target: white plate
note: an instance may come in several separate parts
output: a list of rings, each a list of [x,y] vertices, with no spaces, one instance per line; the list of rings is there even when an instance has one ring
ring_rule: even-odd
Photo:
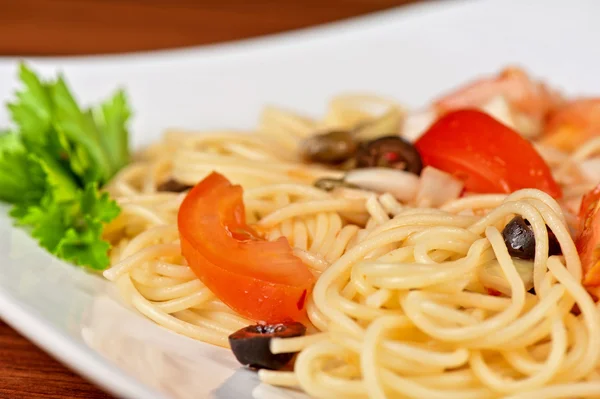
[[[478,75],[492,73],[508,63],[519,63],[574,95],[600,93],[600,52],[596,50],[600,29],[596,16],[600,14],[600,2],[593,0],[481,0],[438,2],[403,8],[325,27],[266,38],[203,48],[122,56],[30,60],[35,68],[49,76],[62,69],[75,91],[83,102],[97,101],[119,85],[125,86],[135,110],[134,137],[135,145],[154,139],[167,127],[209,128],[214,127],[252,128],[263,104],[273,103],[315,114],[322,112],[328,98],[341,91],[370,91],[390,96],[415,107],[423,104],[440,92]],[[0,209],[0,317],[55,357],[116,395],[131,398],[248,398],[263,399],[300,397],[297,393],[260,385],[253,373],[240,369],[228,351],[182,337],[158,327],[121,305],[106,281],[50,257],[23,232],[12,228],[4,208]],[[0,59],[0,98],[6,99],[16,84],[16,59]],[[8,123],[5,109],[0,110],[0,127]]]

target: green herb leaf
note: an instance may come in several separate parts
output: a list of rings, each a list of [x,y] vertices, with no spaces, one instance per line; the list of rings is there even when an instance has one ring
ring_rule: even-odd
[[[8,104],[9,112],[15,125],[14,131],[0,133],[0,200],[14,204],[10,213],[19,225],[26,226],[43,247],[60,258],[101,271],[109,265],[108,252],[110,245],[102,239],[103,226],[118,216],[121,208],[106,194],[98,189],[129,161],[129,140],[127,126],[131,112],[124,93],[120,91],[100,106],[85,110],[80,108],[62,76],[52,82],[40,80],[26,65],[20,65],[19,76],[23,85],[13,102]]]
[[[111,221],[118,216],[120,209],[115,201],[111,200],[107,193],[100,193],[95,184],[89,184],[83,192],[78,197],[70,223],[70,227],[65,234],[59,244],[58,255],[64,259],[96,269],[104,269],[109,262],[108,254],[109,244],[102,240],[103,225]]]
[[[41,166],[33,156],[29,156],[23,152],[11,152],[0,155],[0,200],[14,204],[31,203],[36,203],[42,198],[46,190],[45,182],[46,176]]]
[[[18,127],[20,132],[23,136],[23,140],[42,146],[46,146],[48,139],[46,133],[50,130],[52,119],[52,104],[48,89],[48,85],[45,84],[35,75],[36,74],[22,63],[19,68],[19,77],[23,85],[22,89],[15,94],[16,101],[7,105],[8,109],[13,121]]]
[[[100,193],[95,184],[91,184],[84,190],[78,191],[75,198],[65,201],[58,201],[46,200],[38,206],[29,207],[26,214],[20,219],[20,223],[31,227],[31,235],[39,241],[40,245],[52,253],[65,260],[99,270],[106,268],[109,263],[108,252],[110,245],[101,239],[104,225],[112,220],[119,214],[120,210],[116,202],[110,199],[107,193]]]
[[[100,193],[95,184],[89,184],[81,194],[77,203],[77,211],[69,229],[59,244],[59,256],[74,263],[86,265],[95,269],[104,269],[109,262],[107,253],[110,246],[102,238],[103,225],[111,221],[119,215],[120,209],[114,200],[110,199],[107,193]]]
[[[129,134],[127,128],[128,121],[131,115],[131,111],[127,102],[125,93],[122,90],[117,92],[114,96],[105,102],[97,109],[92,110],[92,113],[100,132],[100,139],[103,145],[105,152],[110,156],[112,167],[110,178],[117,171],[129,163]]]

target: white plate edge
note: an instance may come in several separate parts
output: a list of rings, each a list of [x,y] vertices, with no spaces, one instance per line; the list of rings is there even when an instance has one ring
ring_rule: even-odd
[[[19,301],[15,299],[0,287],[0,315],[5,323],[13,328],[37,346],[67,367],[72,371],[105,390],[118,397],[136,399],[142,398],[149,399],[167,399],[157,391],[147,388],[145,384],[141,383],[135,378],[126,374],[111,362],[105,359],[98,353],[90,347],[84,346],[71,339],[66,339],[63,333],[42,318],[36,315],[37,311],[24,308]],[[44,334],[32,333],[32,331],[44,331]]]

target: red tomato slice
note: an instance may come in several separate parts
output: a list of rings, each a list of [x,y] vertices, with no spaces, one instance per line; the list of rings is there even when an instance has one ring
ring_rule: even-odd
[[[587,286],[600,286],[600,214],[598,211],[600,208],[600,185],[584,196],[581,204],[579,216],[580,220],[579,232],[575,243],[579,254],[582,265],[583,279],[583,284]]]
[[[306,265],[292,253],[292,249],[285,238],[270,242],[263,239],[245,222],[245,210],[242,198],[242,188],[231,184],[226,178],[214,172],[189,191],[178,212],[178,225],[181,241],[182,253],[190,267],[202,282],[222,301],[241,315],[256,321],[274,323],[289,320],[304,321],[306,317],[305,301],[313,285],[314,277]]]
[[[429,165],[452,174],[465,182],[465,189],[470,192],[489,193],[508,193],[525,188],[536,188],[546,192],[556,198],[562,197],[561,189],[552,177],[549,167],[529,142],[514,131],[485,113],[476,110],[466,109],[449,113],[439,119],[415,144],[425,165]]]

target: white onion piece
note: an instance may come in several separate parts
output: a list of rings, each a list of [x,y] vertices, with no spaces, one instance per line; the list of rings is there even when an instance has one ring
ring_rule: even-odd
[[[510,285],[505,276],[498,261],[495,259],[488,262],[479,268],[478,277],[482,285],[487,288],[493,289],[506,295],[511,296],[511,290]],[[523,281],[526,291],[530,290],[533,286],[533,262],[525,260],[512,258],[516,270]]]
[[[430,166],[426,166],[421,173],[420,183],[416,197],[416,204],[421,207],[438,207],[450,201],[459,197],[462,191],[464,186],[463,182],[455,178],[447,173]]]
[[[401,128],[401,136],[410,142],[414,142],[436,121],[437,117],[435,110],[426,110],[413,113],[410,113],[406,115]]]
[[[591,182],[596,183],[600,183],[600,157],[593,158],[587,159],[579,163],[580,170],[584,177]]]
[[[542,122],[527,115],[523,113],[514,112],[513,115],[513,119],[516,127],[516,131],[520,133],[524,137],[528,139],[533,139],[537,137],[542,133],[543,129]]]
[[[352,170],[347,173],[345,177],[345,181],[364,189],[382,193],[390,193],[400,201],[407,202],[414,199],[419,185],[419,177],[414,174],[400,170],[385,168],[362,168]]]
[[[508,101],[502,96],[496,96],[480,107],[479,109],[511,128],[518,132],[523,136],[527,138],[532,138],[538,135],[541,131],[539,124],[530,117],[513,109]]]
[[[516,130],[516,125],[512,115],[511,109],[507,101],[501,96],[496,96],[480,107],[480,110],[484,112],[506,125]]]

